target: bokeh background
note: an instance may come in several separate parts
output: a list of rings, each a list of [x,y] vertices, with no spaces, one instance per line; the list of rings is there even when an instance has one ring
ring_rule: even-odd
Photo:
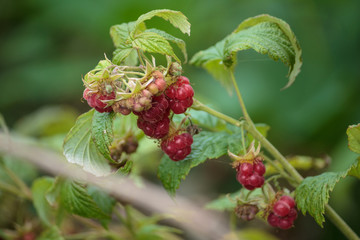
[[[360,1],[354,0],[333,1],[295,0],[263,0],[253,1],[231,0],[186,0],[180,1],[110,0],[101,1],[89,0],[64,0],[60,1],[42,0],[2,0],[0,6],[0,110],[10,127],[14,126],[25,116],[45,106],[52,105],[69,106],[80,114],[88,110],[87,104],[81,102],[83,88],[81,77],[94,67],[105,54],[111,58],[113,49],[109,29],[112,25],[136,20],[138,16],[151,10],[165,8],[182,11],[189,19],[192,25],[190,37],[186,36],[166,22],[156,18],[147,22],[148,26],[164,29],[186,41],[189,56],[212,45],[226,36],[245,18],[265,13],[281,18],[288,22],[295,33],[303,50],[303,68],[294,85],[283,91],[279,91],[286,83],[287,68],[280,62],[275,62],[250,50],[238,54],[237,79],[250,114],[255,122],[265,123],[271,126],[269,138],[285,155],[298,154],[320,157],[327,155],[331,157],[331,162],[327,170],[343,170],[356,158],[347,148],[347,138],[345,132],[348,125],[360,122],[360,112],[358,108],[360,100],[360,61],[358,55],[360,51]],[[214,197],[218,194],[236,191],[238,186],[229,166],[221,161],[211,161],[193,170],[181,187],[180,192],[196,199],[203,196]],[[229,115],[238,118],[242,115],[235,96],[229,96],[224,88],[202,69],[185,64],[183,73],[191,79],[198,98]],[[360,199],[359,182],[350,178],[337,185],[330,202],[333,206],[359,234]],[[282,232],[270,229],[260,222],[249,226],[264,228],[282,239],[344,239],[341,233],[328,221],[322,230],[310,216],[298,218],[295,228]],[[318,171],[304,174],[318,174]],[[239,227],[249,227],[243,224]]]

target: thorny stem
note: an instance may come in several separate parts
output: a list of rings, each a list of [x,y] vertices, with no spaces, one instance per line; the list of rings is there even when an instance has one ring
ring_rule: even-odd
[[[242,126],[256,139],[260,142],[263,147],[278,161],[295,181],[296,185],[298,185],[302,182],[303,178],[297,171],[286,159],[256,128],[248,113],[243,100],[239,89],[237,84],[233,73],[231,73],[231,79],[235,89],[245,120],[246,121],[239,121],[228,116],[224,114],[218,112],[204,105],[195,99],[194,104],[194,109],[204,111],[219,118],[224,120],[229,123],[239,127]],[[337,213],[328,205],[325,205],[326,211],[325,215],[329,218],[346,237],[351,240],[358,240],[360,239],[357,235]]]

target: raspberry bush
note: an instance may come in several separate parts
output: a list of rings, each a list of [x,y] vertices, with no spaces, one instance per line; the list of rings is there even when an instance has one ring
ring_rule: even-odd
[[[252,49],[261,54],[265,54],[275,61],[279,60],[289,67],[288,82],[284,88],[290,87],[300,72],[302,63],[301,48],[289,25],[282,20],[268,15],[261,15],[246,19],[230,34],[213,46],[199,52],[192,57],[189,63],[205,69],[230,91],[235,91],[243,117],[238,120],[215,110],[198,100],[189,76],[182,70],[187,61],[185,41],[159,29],[147,28],[145,22],[156,16],[164,19],[185,34],[190,35],[190,22],[181,12],[164,9],[152,11],[142,15],[135,21],[112,26],[109,31],[115,47],[112,58],[104,57],[83,78],[83,99],[91,109],[80,116],[64,140],[63,152],[68,162],[81,166],[83,170],[100,178],[112,175],[130,176],[134,179],[140,179],[136,173],[149,151],[160,150],[164,153],[157,163],[157,174],[166,191],[174,197],[181,182],[189,173],[191,169],[210,159],[225,158],[228,162],[225,166],[233,168],[233,178],[240,190],[210,202],[208,208],[230,212],[246,222],[261,218],[268,226],[284,230],[296,227],[296,220],[300,212],[310,214],[321,227],[324,221],[324,214],[339,228],[348,239],[359,239],[356,234],[328,204],[329,194],[339,180],[349,175],[360,177],[358,159],[344,172],[328,172],[318,176],[303,178],[298,171],[304,164],[300,161],[291,161],[282,155],[267,138],[268,125],[254,123],[247,110],[236,81],[234,72],[237,61],[237,52]],[[25,192],[22,197],[33,202],[44,227],[40,239],[48,239],[53,236],[63,240],[59,226],[53,223],[62,221],[64,213],[96,219],[106,228],[111,221],[117,200],[106,194],[79,181],[73,181],[60,176],[56,178],[43,177],[34,181],[31,190],[22,183],[18,184]],[[156,225],[156,220],[150,220],[132,208],[120,205],[119,209],[126,212],[127,220],[117,212],[116,216],[134,239],[140,238],[137,232],[147,231],[164,232],[172,239],[177,239],[172,229],[164,229]],[[353,125],[348,128],[349,148],[360,155],[360,125]],[[172,49],[176,45],[183,54],[183,59]],[[65,208],[63,213],[56,212],[55,216],[48,212]],[[113,237],[110,230],[99,237]],[[29,234],[23,229],[20,235]],[[136,220],[131,219],[135,214]]]

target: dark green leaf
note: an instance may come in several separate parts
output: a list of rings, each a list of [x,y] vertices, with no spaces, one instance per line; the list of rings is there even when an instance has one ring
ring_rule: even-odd
[[[325,211],[325,206],[328,202],[330,193],[334,188],[337,182],[344,178],[351,172],[358,169],[358,161],[356,161],[348,170],[340,172],[327,172],[317,176],[305,178],[302,182],[296,189],[296,201],[298,209],[300,209],[304,215],[308,212],[312,216],[313,216],[317,223],[322,227],[325,220],[323,215]]]
[[[140,16],[137,20],[135,24],[136,24],[135,31],[140,27],[140,24],[147,20],[153,18],[151,17],[157,16],[169,21],[173,26],[179,29],[184,33],[190,35],[190,26],[191,26],[187,19],[185,15],[178,11],[175,11],[166,9],[162,9],[160,10],[154,10]]]
[[[77,120],[75,124],[71,129],[67,135],[64,141],[64,154],[68,161],[72,163],[75,163],[83,167],[84,170],[93,174],[97,176],[102,176],[110,174],[111,170],[107,160],[101,153],[97,148],[96,145],[92,139],[92,135],[91,131],[92,127],[92,122],[94,114],[94,110],[90,110],[90,111],[81,115]]]
[[[110,215],[106,213],[98,206],[94,200],[88,193],[85,187],[76,182],[71,181],[66,179],[62,184],[61,189],[61,202],[67,211],[74,214],[85,217],[89,218],[102,219],[109,219]]]
[[[33,198],[33,202],[36,210],[40,219],[41,219],[44,224],[50,226],[53,220],[53,216],[52,214],[53,210],[49,204],[49,203],[45,197],[48,191],[52,186],[54,182],[54,178],[45,177],[41,177],[43,178],[39,178],[34,181],[31,189]]]
[[[218,158],[223,155],[227,154],[228,149],[233,152],[234,150],[230,144],[234,142],[234,138],[235,140],[241,148],[241,135],[237,134],[230,134],[226,132],[211,132],[203,131],[199,134],[194,136],[194,142],[192,146],[192,150],[190,154],[183,160],[176,162],[169,159],[167,155],[164,155],[159,166],[158,172],[158,176],[162,182],[165,188],[169,193],[169,194],[174,195],[176,190],[179,186],[182,179],[184,179],[189,174],[190,169],[202,163],[207,159],[211,159]]]
[[[187,62],[187,55],[186,46],[185,42],[181,39],[175,37],[161,30],[155,29],[154,28],[146,30],[146,32],[152,32],[156,33],[164,38],[169,41],[175,43],[182,52],[184,56],[185,60],[184,62]]]
[[[360,154],[360,124],[356,124],[358,125],[353,125],[349,126],[346,132],[348,136],[348,145],[350,150],[359,154]]]
[[[115,114],[113,113],[100,113],[96,111],[95,111],[93,116],[92,123],[92,127],[91,131],[92,139],[94,142],[98,150],[104,157],[110,161],[114,161],[113,160],[110,155],[109,147],[111,144],[113,140],[113,119]]]
[[[56,226],[52,226],[52,227],[43,232],[37,239],[38,240],[64,240],[66,239],[61,236],[61,233],[58,227]]]
[[[204,67],[217,79],[229,88],[230,77],[233,72],[236,61],[235,53],[239,51],[245,50],[250,48],[262,54],[267,54],[275,61],[279,59],[286,65],[289,66],[289,80],[285,88],[290,86],[294,82],[297,75],[299,74],[302,63],[301,54],[301,50],[294,34],[287,23],[280,19],[267,15],[261,15],[248,19],[242,22],[235,31],[224,39],[208,49],[200,52],[194,55],[190,62],[195,65]]]
[[[175,54],[171,46],[167,40],[163,37],[156,33],[152,32],[144,32],[142,33],[137,35],[135,39],[133,40],[132,44],[134,48],[144,50],[142,51],[153,53],[157,53],[170,56],[174,58],[176,60],[180,62],[180,61]]]

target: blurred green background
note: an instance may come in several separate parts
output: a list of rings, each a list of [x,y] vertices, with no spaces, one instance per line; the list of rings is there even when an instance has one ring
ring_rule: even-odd
[[[335,1],[295,0],[268,0],[250,1],[232,0],[164,1],[124,0],[120,1],[70,0],[57,1],[43,0],[2,0],[0,10],[0,110],[10,127],[24,116],[46,105],[70,105],[81,113],[90,108],[81,101],[83,88],[81,77],[94,67],[105,54],[111,58],[113,49],[109,33],[110,25],[136,20],[139,15],[151,10],[165,8],[182,11],[189,19],[192,25],[190,37],[186,36],[166,22],[158,19],[147,22],[148,26],[164,29],[186,41],[189,56],[212,45],[227,35],[245,18],[265,13],[278,17],[288,22],[295,33],[303,50],[303,69],[292,87],[286,90],[279,91],[286,83],[287,68],[280,62],[275,62],[250,50],[238,54],[237,79],[250,114],[255,122],[270,124],[269,139],[285,154],[304,154],[318,157],[329,155],[332,159],[329,170],[343,170],[356,158],[347,148],[346,129],[348,125],[358,123],[360,118],[358,107],[360,100],[360,62],[357,55],[360,51],[360,1],[354,0]],[[193,171],[180,189],[184,194],[209,194],[214,196],[219,192],[235,191],[238,187],[228,166],[216,160]],[[242,116],[235,95],[229,96],[225,89],[202,69],[184,65],[185,74],[192,81],[197,97],[225,113],[237,118]],[[359,190],[360,184],[352,179],[347,179],[336,187],[330,202],[358,233],[360,233],[359,219],[360,207],[356,203],[360,197]],[[298,219],[295,228],[289,231],[271,231],[282,239],[341,239],[345,238],[328,222],[323,231],[311,218],[307,216]],[[191,181],[199,181],[195,190]]]

